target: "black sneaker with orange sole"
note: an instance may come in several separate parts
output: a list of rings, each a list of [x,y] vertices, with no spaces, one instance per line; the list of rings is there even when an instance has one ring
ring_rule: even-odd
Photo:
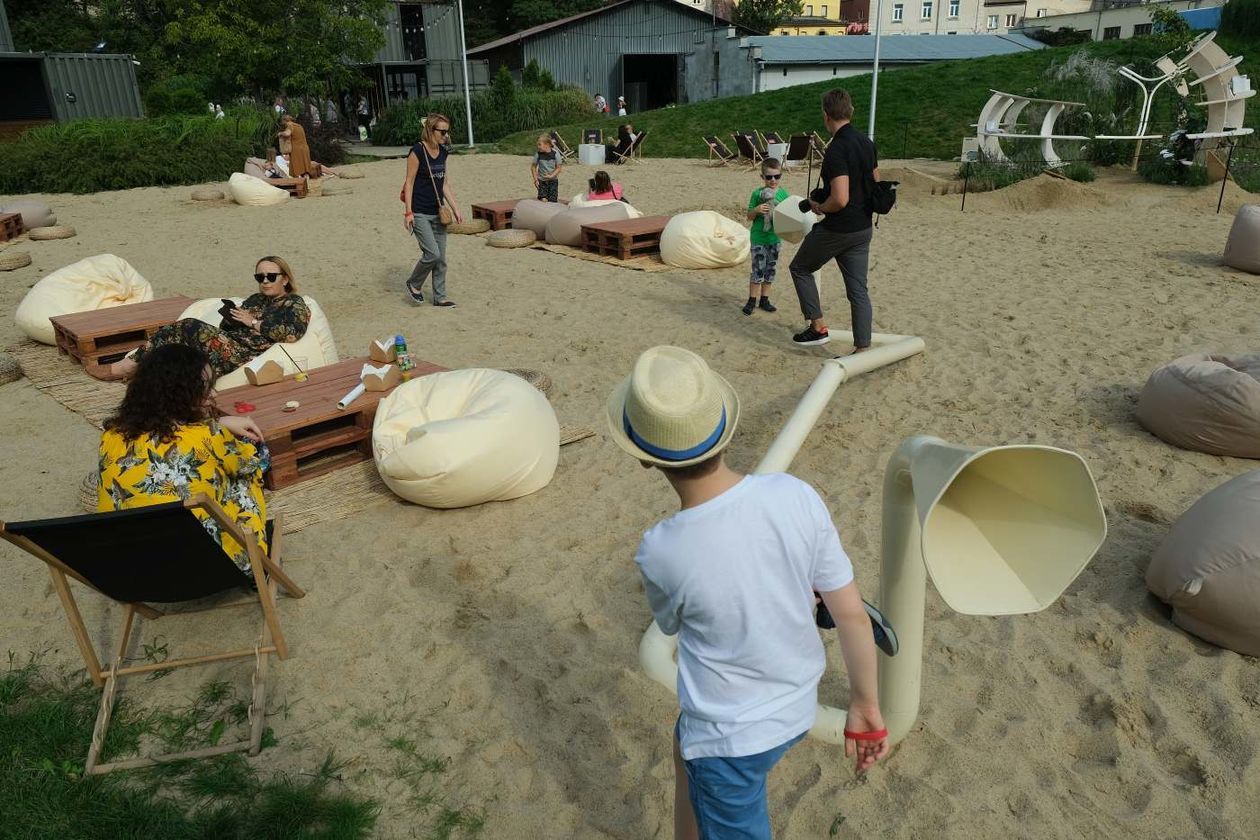
[[[821,332],[814,329],[812,325],[806,327],[803,331],[793,336],[793,342],[798,346],[819,346],[827,343],[831,340],[829,334],[825,328]]]

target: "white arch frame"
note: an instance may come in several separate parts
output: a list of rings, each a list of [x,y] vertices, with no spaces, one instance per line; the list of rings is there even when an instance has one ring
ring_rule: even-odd
[[[991,89],[991,96],[982,110],[976,128],[979,148],[987,158],[997,161],[1009,160],[1001,144],[1001,139],[1035,139],[1040,141],[1041,154],[1048,167],[1058,167],[1064,165],[1054,147],[1054,140],[1089,140],[1086,136],[1055,134],[1056,121],[1068,107],[1084,107],[1084,103],[1034,98],[1017,95]],[[1037,134],[1022,134],[1018,132],[1018,121],[1024,109],[1034,103],[1050,105]]]

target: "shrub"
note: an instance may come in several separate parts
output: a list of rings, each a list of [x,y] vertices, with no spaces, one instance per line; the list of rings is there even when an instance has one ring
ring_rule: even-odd
[[[1064,46],[1089,43],[1091,39],[1089,30],[1080,31],[1067,27],[1062,27],[1054,31],[1044,28],[1030,28],[1024,31],[1026,35],[1052,47]]]
[[[969,190],[980,192],[999,189],[1009,186],[1042,173],[1046,165],[1044,160],[1036,153],[1029,148],[1022,148],[1017,150],[1009,160],[993,160],[982,153],[977,161],[963,163],[958,172],[956,177],[969,179]]]
[[[1183,128],[1175,131],[1170,134],[1164,147],[1139,164],[1139,174],[1153,183],[1189,186],[1202,186],[1208,184],[1209,180],[1206,168],[1196,163],[1197,150],[1195,142],[1186,138],[1187,130]]]
[[[1074,161],[1067,164],[1061,169],[1061,173],[1066,177],[1077,182],[1086,183],[1094,181],[1096,177],[1095,172],[1091,164],[1086,161]]]
[[[1220,28],[1223,33],[1241,38],[1260,38],[1260,0],[1231,0],[1222,8]]]
[[[473,93],[472,106],[475,137],[479,143],[491,143],[513,132],[537,129],[581,121],[590,115],[590,105],[585,92],[575,88],[562,88],[556,91],[518,90],[514,88],[510,105],[503,107],[494,90]],[[422,118],[433,110],[445,114],[452,119],[452,142],[463,142],[467,135],[465,103],[461,96],[448,96],[429,99],[410,100],[390,106],[381,115],[373,132],[373,142],[380,145],[410,145],[418,142]]]
[[[505,65],[501,65],[498,70],[492,82],[491,89],[493,96],[502,107],[510,107],[515,98],[517,91],[515,83],[510,73]]]
[[[180,114],[191,115],[200,115],[208,113],[208,104],[210,100],[207,81],[201,77],[193,75],[179,75],[166,78],[151,84],[143,96],[147,114],[152,117]]]
[[[344,130],[341,123],[330,123],[322,120],[319,126],[313,125],[307,109],[302,109],[302,113],[297,119],[305,132],[312,160],[325,165],[340,165],[346,161],[346,151],[343,142]],[[275,145],[274,139],[270,145]]]
[[[522,87],[548,91],[553,90],[557,87],[554,78],[548,70],[541,68],[536,59],[532,59],[522,72]]]
[[[84,193],[149,186],[191,184],[222,179],[239,170],[246,156],[263,154],[274,141],[274,120],[260,112],[247,112],[234,118],[217,120],[209,116],[145,119],[94,119],[42,126],[27,131],[16,140],[0,143],[0,193],[49,192]]]

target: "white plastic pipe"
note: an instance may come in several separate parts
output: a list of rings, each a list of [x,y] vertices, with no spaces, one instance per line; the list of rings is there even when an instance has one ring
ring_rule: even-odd
[[[466,110],[468,145],[471,149],[475,146],[473,128],[469,77],[470,69],[468,65],[466,39],[462,0],[457,0],[459,31],[460,29],[461,51],[463,66],[464,87]]]
[[[873,334],[871,348],[863,352],[827,360],[795,410],[756,467],[754,473],[769,473],[786,471],[839,386],[849,379],[923,352],[925,345],[920,337],[886,334]],[[653,621],[644,633],[639,648],[640,663],[650,678],[676,693],[677,689],[676,636],[666,636]],[[842,744],[846,715],[844,711],[820,704],[810,735],[827,743]],[[920,592],[919,644],[921,649],[923,588]],[[838,330],[833,333],[843,340],[852,341],[852,333]],[[904,641],[898,659],[906,656]],[[919,574],[926,574],[920,560]],[[900,637],[902,632],[894,621]],[[915,708],[917,714],[917,686]]]

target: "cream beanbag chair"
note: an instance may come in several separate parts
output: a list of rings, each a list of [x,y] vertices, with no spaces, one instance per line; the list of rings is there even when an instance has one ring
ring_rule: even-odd
[[[266,164],[266,160],[259,158],[251,157],[246,159],[242,169],[242,173],[261,179],[266,178],[266,172],[264,168]]]
[[[1211,643],[1250,656],[1260,656],[1260,471],[1253,471],[1234,478],[1205,494],[1175,523],[1153,557],[1145,578],[1150,591],[1173,608],[1172,620],[1187,631]]]
[[[566,206],[558,203],[537,201],[533,199],[525,199],[518,202],[513,211],[511,222],[511,228],[519,230],[532,230],[540,241],[544,238],[547,224],[552,217],[566,210]]]
[[[22,217],[23,229],[29,230],[34,228],[52,226],[56,225],[56,217],[51,208],[46,203],[31,199],[20,199],[8,203],[0,208],[0,213],[20,213]]]
[[[57,270],[41,279],[31,288],[18,306],[15,315],[17,326],[30,338],[46,344],[55,344],[55,334],[49,319],[60,315],[97,310],[153,300],[153,288],[137,271],[124,260],[112,254],[102,254],[81,260]]]
[[[1260,205],[1251,204],[1241,207],[1236,216],[1227,240],[1224,255],[1224,263],[1228,266],[1255,274],[1260,274]]]
[[[581,226],[589,224],[637,218],[639,214],[629,205],[619,201],[612,201],[606,204],[569,209],[555,215],[547,222],[545,236],[547,243],[576,247],[581,244]]]
[[[692,211],[671,217],[662,234],[660,245],[661,258],[666,263],[675,267],[698,269],[729,267],[744,262],[750,254],[750,242],[748,230],[741,224],[713,211]]]
[[[1136,414],[1141,425],[1165,441],[1181,448],[1219,455],[1260,459],[1260,354],[1246,354],[1234,356],[1196,354],[1183,357],[1154,371],[1140,394]]]
[[[374,422],[373,445],[376,465],[384,482],[396,494],[409,501],[433,508],[454,508],[521,497],[544,488],[554,475],[559,455],[559,425],[547,397],[523,379],[508,372],[489,369],[465,369],[428,375],[402,384],[379,404]]]
[[[237,204],[253,206],[268,206],[284,203],[289,197],[289,193],[285,190],[275,187],[259,178],[243,173],[234,173],[230,177],[228,187],[233,199]]]
[[[289,356],[306,359],[306,369],[313,369],[337,363],[339,359],[329,322],[318,303],[310,296],[302,296],[312,314],[306,333],[296,342],[274,345],[256,358],[263,360],[274,360],[283,367],[286,375],[297,373],[296,369]],[[222,318],[218,311],[223,304],[220,298],[198,300],[181,313],[181,319],[194,318],[216,327],[220,325]],[[215,387],[219,391],[248,384],[244,369],[239,368],[217,379]],[[233,301],[239,305],[244,299],[234,296]]]
[[[627,204],[619,199],[588,199],[586,193],[579,193],[571,198],[567,208],[572,209],[582,207],[588,207],[601,206],[616,203]],[[631,218],[637,218],[643,215],[640,211],[634,210]]]

